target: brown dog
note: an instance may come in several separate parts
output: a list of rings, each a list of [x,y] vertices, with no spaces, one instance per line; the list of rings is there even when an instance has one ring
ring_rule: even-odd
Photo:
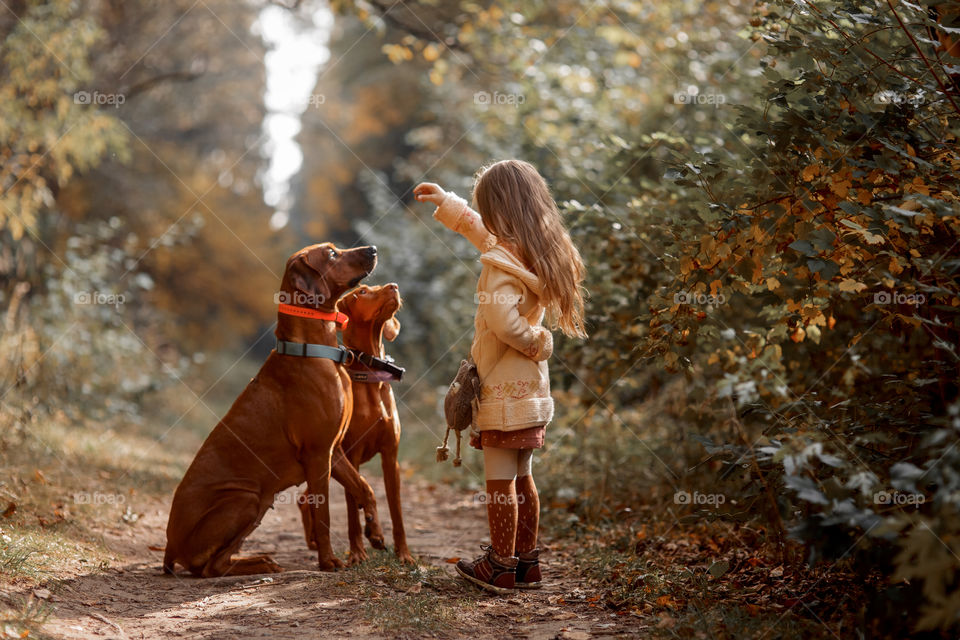
[[[269,556],[233,557],[246,537],[255,529],[277,493],[307,480],[307,503],[313,516],[312,538],[317,547],[319,566],[325,571],[344,565],[333,553],[330,545],[328,491],[333,452],[340,442],[351,417],[352,399],[350,379],[343,365],[330,358],[280,354],[275,350],[204,442],[176,490],[170,512],[163,569],[170,574],[177,563],[201,577],[276,572],[282,570]],[[289,309],[311,317],[279,313],[276,332],[277,340],[325,346],[314,352],[330,353],[337,345],[337,326],[333,316],[338,299],[376,267],[376,247],[364,247],[343,251],[328,243],[309,246],[289,258],[281,284],[282,295],[297,307]],[[363,502],[365,492],[360,489],[359,473],[350,487]]]
[[[354,470],[380,453],[387,499],[392,522],[395,551],[400,560],[406,563],[415,564],[407,545],[402,519],[398,449],[401,430],[395,400],[390,383],[386,381],[362,381],[354,379],[352,386],[354,408],[351,420],[339,448]],[[361,285],[341,299],[337,307],[348,316],[349,320],[343,330],[343,340],[346,347],[380,358],[384,357],[383,340],[393,341],[399,333],[400,324],[395,315],[402,304],[397,284],[391,284],[375,287]],[[351,565],[366,559],[358,516],[356,499],[348,492],[346,496]],[[308,542],[314,525],[311,520],[311,511],[301,502],[304,527]]]

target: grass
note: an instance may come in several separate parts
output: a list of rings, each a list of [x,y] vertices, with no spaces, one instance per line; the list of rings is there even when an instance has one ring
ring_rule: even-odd
[[[180,436],[174,443],[159,440],[168,427],[167,417],[133,427],[129,416],[118,415],[102,420],[76,418],[76,411],[54,410],[37,405],[28,411],[8,396],[0,411],[0,575],[0,585],[16,584],[20,589],[39,584],[53,576],[68,576],[80,572],[87,573],[109,566],[114,559],[97,531],[131,526],[142,498],[169,493],[185,469],[191,452],[201,440],[192,433],[196,423],[180,420]],[[179,416],[185,404],[170,401],[169,412]]]
[[[14,543],[13,539],[8,534],[3,534],[2,539],[2,546],[0,546],[0,573],[8,576],[15,575],[29,576],[36,575],[37,565],[31,561],[31,557],[37,552],[35,550],[23,547]]]
[[[45,601],[32,595],[25,597],[15,596],[11,598],[9,605],[5,605],[0,613],[0,633],[2,637],[33,638],[42,638],[47,637],[42,633],[41,628],[52,612],[52,606]]]
[[[380,632],[404,632],[416,638],[424,633],[450,631],[457,628],[459,611],[472,606],[472,601],[462,596],[463,586],[439,568],[421,566],[413,568],[403,564],[389,551],[373,551],[366,562],[341,573],[342,579],[335,586],[345,594],[354,595],[363,602],[361,611],[364,618]]]

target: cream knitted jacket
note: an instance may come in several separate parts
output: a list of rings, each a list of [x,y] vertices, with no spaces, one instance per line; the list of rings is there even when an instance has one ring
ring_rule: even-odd
[[[497,243],[497,238],[485,229],[479,214],[469,208],[466,201],[449,192],[433,216],[447,227],[464,236],[481,251],[482,269],[476,291],[477,309],[471,354],[476,364],[481,383],[479,409],[474,416],[474,428],[479,431],[488,430],[511,431],[548,423],[553,418],[554,405],[550,393],[547,360],[553,352],[552,333],[541,325],[545,310],[539,299],[541,285],[538,277],[526,268],[518,258]]]

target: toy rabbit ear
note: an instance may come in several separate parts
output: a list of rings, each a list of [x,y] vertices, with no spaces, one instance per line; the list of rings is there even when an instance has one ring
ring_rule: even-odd
[[[474,376],[472,380],[472,384],[475,397],[479,397],[480,393],[480,389],[481,385],[480,384],[479,377]]]
[[[383,326],[382,336],[384,340],[391,341],[391,342],[395,340],[400,331],[401,325],[399,321],[395,317],[391,317]]]

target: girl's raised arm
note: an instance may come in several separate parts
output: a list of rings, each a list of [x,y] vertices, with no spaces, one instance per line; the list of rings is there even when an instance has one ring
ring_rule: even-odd
[[[496,237],[486,229],[479,214],[471,209],[464,199],[451,192],[446,192],[440,187],[433,183],[421,183],[413,190],[417,201],[426,201],[435,204],[437,208],[433,215],[439,221],[452,230],[464,236],[481,252],[489,251],[496,243]]]

